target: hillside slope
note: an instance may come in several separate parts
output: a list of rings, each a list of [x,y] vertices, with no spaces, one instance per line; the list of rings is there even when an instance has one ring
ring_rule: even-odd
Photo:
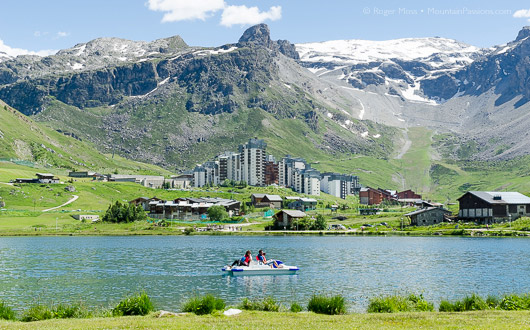
[[[14,160],[23,161],[27,164],[33,164],[38,167],[47,167],[62,170],[90,170],[108,173],[117,170],[121,173],[132,173],[136,172],[149,173],[161,173],[168,174],[169,172],[153,165],[139,163],[116,156],[100,154],[89,142],[82,141],[75,135],[64,135],[41,124],[24,115],[0,101],[0,160]]]

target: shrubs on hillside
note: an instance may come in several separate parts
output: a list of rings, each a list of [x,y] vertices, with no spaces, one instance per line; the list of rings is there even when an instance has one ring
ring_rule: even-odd
[[[208,216],[211,221],[221,221],[229,217],[228,213],[227,212],[223,206],[219,205],[215,205],[210,207],[209,207],[207,211]]]
[[[325,216],[323,216],[319,214],[316,219],[313,219],[309,217],[305,217],[297,220],[292,221],[290,229],[293,230],[325,230],[327,227],[327,223],[324,217]],[[279,226],[276,219],[274,225],[274,226],[279,228]]]
[[[119,223],[125,223],[137,221],[142,221],[147,219],[145,212],[141,205],[127,204],[123,204],[117,201],[115,203],[109,206],[107,210],[102,219],[102,221],[106,222]]]

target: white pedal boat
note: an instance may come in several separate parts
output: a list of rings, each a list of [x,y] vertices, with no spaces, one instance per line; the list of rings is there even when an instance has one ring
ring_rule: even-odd
[[[279,268],[270,267],[270,265],[261,263],[251,262],[249,266],[233,266],[235,267],[226,266],[222,268],[222,271],[229,275],[237,276],[258,275],[291,275],[295,274],[300,269],[296,266],[289,266],[282,263]]]

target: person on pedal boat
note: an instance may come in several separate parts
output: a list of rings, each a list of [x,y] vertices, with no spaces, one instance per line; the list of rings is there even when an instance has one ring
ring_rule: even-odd
[[[272,268],[281,268],[281,261],[279,264],[277,261],[273,260],[267,262],[266,255],[267,254],[260,249],[256,258],[258,262],[260,262],[264,264],[264,265],[268,265]]]
[[[232,267],[236,265],[239,266],[250,266],[250,263],[252,259],[251,252],[250,250],[247,250],[245,254],[242,258],[235,261],[234,262],[231,266]]]

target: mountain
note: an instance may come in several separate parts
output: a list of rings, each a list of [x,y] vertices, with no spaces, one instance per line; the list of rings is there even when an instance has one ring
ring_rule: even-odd
[[[445,38],[413,38],[383,41],[344,40],[294,45],[285,40],[271,40],[268,26],[261,24],[247,29],[236,43],[210,48],[189,46],[178,36],[149,42],[104,38],[80,44],[50,56],[18,56],[0,63],[0,98],[38,122],[89,143],[105,154],[116,153],[130,159],[152,163],[173,170],[187,169],[223,151],[237,149],[237,145],[255,136],[266,139],[270,152],[277,156],[288,154],[304,157],[324,169],[359,173],[364,179],[377,184],[392,182],[403,188],[414,185],[421,191],[434,191],[448,181],[455,182],[449,189],[460,191],[471,184],[464,174],[468,169],[481,174],[513,161],[520,174],[524,167],[520,162],[530,149],[527,128],[530,123],[528,96],[529,50],[529,28],[522,29],[515,40],[504,45],[483,49]],[[403,168],[404,163],[414,166],[415,171]],[[421,157],[410,156],[421,149]]]
[[[529,27],[524,27],[513,42],[487,49],[481,49],[449,39],[434,38],[403,39],[384,41],[343,40],[296,45],[302,65],[322,79],[336,84],[358,99],[365,109],[361,117],[389,125],[406,128],[419,126],[428,127],[445,135],[440,144],[439,152],[446,157],[471,160],[508,159],[528,154],[530,141],[526,137],[526,128],[530,123],[528,116],[530,91],[528,84],[530,66]]]
[[[281,156],[287,153],[303,155],[311,161],[337,155],[359,153],[385,158],[392,153],[395,129],[354,118],[352,112],[361,106],[356,99],[342,94],[341,90],[319,79],[299,65],[295,47],[287,41],[271,41],[268,26],[261,24],[247,29],[237,43],[213,48],[189,47],[178,36],[148,43],[118,39],[98,39],[46,57],[22,56],[0,63],[0,98],[25,114],[54,128],[92,142],[103,152],[115,151],[128,158],[149,162],[169,168],[185,169],[224,150],[235,150],[239,144],[254,136],[260,136],[267,140],[273,154]]]

